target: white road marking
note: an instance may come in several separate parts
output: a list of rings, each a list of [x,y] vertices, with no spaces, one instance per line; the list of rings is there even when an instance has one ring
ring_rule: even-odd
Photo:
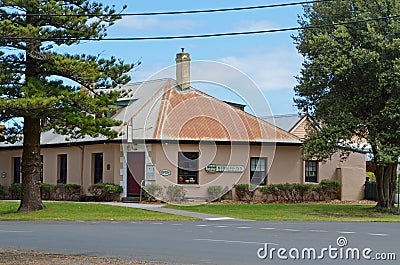
[[[261,228],[259,229],[266,230],[275,230],[276,228],[267,227],[265,228]]]
[[[225,228],[229,226],[221,225],[220,226],[216,226],[214,227],[221,228]]]
[[[23,231],[9,230],[0,230],[0,233],[31,233],[34,231]]]
[[[375,236],[388,236],[388,234],[384,234],[374,233],[368,233],[368,235]]]
[[[236,227],[239,229],[248,229],[252,227],[241,226],[243,227]]]
[[[302,230],[294,229],[283,229],[281,230],[293,232],[298,232]]]
[[[158,225],[162,225],[164,223],[156,222],[151,224]]]
[[[209,225],[201,224],[202,225],[197,225],[195,226],[202,227],[208,227]]]
[[[357,232],[347,231],[337,231],[337,233],[344,234],[354,234]]]
[[[262,245],[266,244],[271,245],[279,245],[275,243],[263,242],[255,242],[241,241],[231,240],[213,239],[194,239],[192,240],[199,241],[217,242],[232,243],[249,244],[258,244]]]
[[[326,233],[329,231],[325,230],[307,230],[310,232],[315,232]]]
[[[172,224],[170,225],[177,226],[182,226],[184,224]]]
[[[228,220],[232,220],[235,218],[227,217],[217,217],[213,218],[205,218],[205,220],[213,221]]]

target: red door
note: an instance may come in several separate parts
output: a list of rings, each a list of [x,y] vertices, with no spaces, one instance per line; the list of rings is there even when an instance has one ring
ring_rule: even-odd
[[[128,196],[139,196],[140,194],[140,185],[143,180],[144,180],[145,176],[145,153],[143,152],[128,152],[127,155],[127,184],[128,188],[127,193]]]

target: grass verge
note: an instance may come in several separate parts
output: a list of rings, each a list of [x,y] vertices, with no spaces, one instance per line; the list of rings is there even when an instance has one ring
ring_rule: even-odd
[[[326,204],[205,204],[207,205],[187,206],[182,206],[170,205],[165,207],[203,213],[220,215],[229,217],[256,220],[287,221],[342,221],[387,222],[400,222],[400,215],[396,215],[391,213],[380,212],[376,210],[370,205],[348,205]]]
[[[19,202],[11,201],[0,201],[0,221],[49,221],[53,220],[58,221],[64,220],[67,221],[117,221],[140,220],[197,220],[194,218],[186,217],[149,211],[131,208],[106,205],[89,203],[63,202],[45,202],[46,209],[28,213],[16,213],[19,206]]]

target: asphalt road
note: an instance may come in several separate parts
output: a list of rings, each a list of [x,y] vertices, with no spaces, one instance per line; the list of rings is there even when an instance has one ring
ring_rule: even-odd
[[[400,256],[400,223],[390,223],[286,222],[266,222],[227,220],[222,221],[152,222],[0,222],[0,248],[11,249],[28,249],[53,253],[127,257],[139,260],[162,261],[183,264],[247,264],[399,264]],[[385,253],[395,253],[397,260],[385,261],[375,259],[377,253],[381,257],[392,258]],[[360,259],[352,259],[351,250],[357,248],[360,254]],[[310,248],[315,249],[318,260],[310,260],[308,255],[312,255]],[[263,260],[256,255],[265,256],[265,243],[268,243],[268,256]],[[371,257],[369,261],[361,255],[366,248],[370,247],[371,251],[366,250],[365,257]],[[350,260],[346,259],[346,253],[350,247],[349,254]],[[341,242],[337,242],[338,237],[343,237]],[[298,250],[299,259],[294,259]],[[277,250],[272,250],[281,248],[280,257]]]

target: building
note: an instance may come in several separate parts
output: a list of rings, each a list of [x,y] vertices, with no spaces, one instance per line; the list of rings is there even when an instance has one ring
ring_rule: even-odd
[[[92,183],[107,182],[119,184],[124,188],[123,197],[140,196],[141,186],[153,184],[165,187],[178,185],[184,188],[187,199],[206,199],[208,186],[221,186],[228,190],[236,183],[253,183],[259,185],[282,183],[316,183],[324,179],[339,179],[343,184],[341,199],[348,200],[361,199],[365,174],[365,156],[356,153],[347,161],[341,163],[337,157],[323,164],[317,161],[303,161],[301,155],[301,138],[304,134],[305,119],[297,117],[292,119],[297,124],[289,128],[278,124],[279,117],[275,117],[277,127],[269,120],[263,120],[243,111],[243,105],[226,103],[208,95],[192,87],[190,83],[190,55],[182,50],[176,57],[176,80],[168,78],[130,84],[118,89],[126,90],[126,96],[115,103],[121,108],[111,118],[124,122],[121,126],[113,128],[121,133],[121,137],[111,140],[88,137],[72,141],[66,141],[65,136],[57,135],[50,131],[41,135],[41,152],[43,164],[42,181],[49,184],[64,183],[75,183],[81,185],[84,194]],[[2,143],[0,147],[0,185],[7,186],[20,180],[20,158],[23,151],[20,143],[12,144]]]

